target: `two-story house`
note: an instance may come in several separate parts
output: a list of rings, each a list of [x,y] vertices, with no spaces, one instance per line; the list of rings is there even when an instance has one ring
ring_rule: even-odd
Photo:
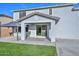
[[[24,9],[14,10],[13,13],[13,20],[16,24],[17,25],[13,24],[14,26],[14,36],[18,37],[16,38],[20,37],[22,41],[23,40],[27,40],[28,37],[39,38],[46,38],[52,42],[54,42],[56,38],[57,39],[79,39],[79,27],[78,29],[79,22],[78,17],[79,19],[77,11],[74,9],[74,4],[62,4],[64,5],[49,6],[45,7],[41,7],[29,9]]]

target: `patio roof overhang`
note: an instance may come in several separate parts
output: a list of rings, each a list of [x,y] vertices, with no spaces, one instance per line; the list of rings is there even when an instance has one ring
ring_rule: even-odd
[[[1,27],[17,27],[17,23],[15,22],[8,22],[10,23],[2,24]]]

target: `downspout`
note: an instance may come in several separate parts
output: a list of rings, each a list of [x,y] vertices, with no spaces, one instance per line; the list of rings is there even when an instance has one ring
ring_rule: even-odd
[[[18,33],[18,22],[17,24],[17,28],[16,26],[17,30],[17,40],[19,40]]]

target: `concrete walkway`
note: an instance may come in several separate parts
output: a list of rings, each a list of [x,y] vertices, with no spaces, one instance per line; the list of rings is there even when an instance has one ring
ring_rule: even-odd
[[[56,47],[58,56],[79,56],[79,39],[56,39]]]
[[[14,37],[8,37],[6,38],[0,38],[0,42],[7,42],[14,43],[27,44],[40,45],[53,46],[55,46],[55,43],[54,42],[52,43],[46,39],[39,39],[29,38],[23,41],[22,40],[18,40]]]

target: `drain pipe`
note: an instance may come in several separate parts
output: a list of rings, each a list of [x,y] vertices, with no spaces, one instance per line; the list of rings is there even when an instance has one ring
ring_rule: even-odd
[[[17,28],[16,26],[17,30],[17,40],[19,40],[18,35],[18,22],[17,24]]]

